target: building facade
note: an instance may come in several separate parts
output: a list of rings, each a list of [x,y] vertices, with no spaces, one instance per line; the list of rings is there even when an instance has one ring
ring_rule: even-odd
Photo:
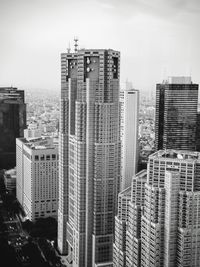
[[[10,87],[0,87],[0,169],[10,169],[16,166],[16,138],[23,137],[23,132],[26,127],[26,105],[24,102],[24,91],[16,88]]]
[[[141,240],[141,235],[140,231],[141,225],[140,220],[141,222],[142,209],[144,201],[144,192],[145,184],[147,180],[147,174],[146,170],[142,170],[142,171],[133,176],[131,186],[126,189],[119,194],[118,199],[118,213],[115,219],[115,241],[113,247],[113,267],[140,266]],[[137,264],[133,265],[134,262],[137,262]]]
[[[191,266],[197,267],[200,263],[199,240],[199,221],[200,217],[198,204],[200,189],[200,154],[195,152],[172,150],[162,150],[153,154],[149,157],[148,170],[148,178],[145,187],[145,193],[144,208],[141,221],[141,267],[153,266],[157,267],[166,266],[174,267]]]
[[[59,188],[58,231],[58,248],[62,254],[72,254],[73,266],[87,267],[94,266],[110,266],[112,263],[113,239],[114,229],[114,219],[117,207],[117,195],[119,190],[120,174],[120,147],[119,124],[119,90],[120,54],[116,51],[99,49],[101,50],[76,50],[75,53],[63,53],[61,56],[61,111],[60,115]]]
[[[132,182],[132,187],[122,192],[119,196],[119,213],[116,217],[115,236],[113,260],[114,267],[181,267],[196,267],[200,266],[200,207],[199,203],[200,199],[200,153],[180,150],[160,150],[149,156],[147,174],[144,170],[136,175]],[[131,191],[131,201],[130,198],[130,189]]]
[[[125,266],[125,260],[126,254],[125,256],[126,244],[126,226],[128,217],[129,207],[129,203],[131,199],[131,186],[119,193],[118,198],[118,213],[116,217],[115,218],[115,240],[113,246],[113,266],[116,267]]]
[[[139,90],[129,89],[131,90],[125,90],[120,92],[120,125],[121,147],[121,191],[125,190],[127,187],[131,186],[132,178],[137,172],[139,152],[138,139],[138,130],[139,108]]]
[[[196,135],[197,115],[198,93],[198,84],[193,84],[190,77],[171,77],[166,81],[161,84],[157,84],[156,89],[156,108],[155,131],[155,144],[156,150],[165,149],[179,149],[192,151],[196,151]]]
[[[46,137],[44,138],[40,137],[31,139],[21,138],[16,138],[17,162],[17,198],[23,207],[26,214],[28,218],[32,221],[36,220],[42,217],[49,217],[49,216],[57,218],[58,200],[58,147],[54,144],[53,139]]]

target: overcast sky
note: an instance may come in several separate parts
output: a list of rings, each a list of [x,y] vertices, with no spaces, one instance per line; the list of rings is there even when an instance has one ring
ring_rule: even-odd
[[[168,76],[177,75],[191,75],[194,82],[200,83],[200,0],[194,0],[69,0],[0,0],[0,86],[16,86],[22,89],[43,89],[60,90],[60,53],[65,52],[70,42],[72,49],[74,36],[78,36],[80,48],[112,48],[121,52],[121,83],[127,79],[133,82],[134,87],[138,89],[152,89],[158,83]]]

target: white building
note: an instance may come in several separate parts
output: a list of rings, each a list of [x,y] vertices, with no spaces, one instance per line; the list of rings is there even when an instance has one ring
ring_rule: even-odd
[[[120,118],[121,152],[121,191],[125,189],[131,185],[132,177],[137,173],[138,157],[138,127],[139,105],[139,91],[132,89],[130,90],[120,91]]]
[[[16,148],[17,158],[16,162],[17,166],[17,198],[24,208],[28,218],[32,220],[38,219],[40,217],[47,217],[51,216],[57,218],[58,189],[58,146],[54,143],[52,138],[42,138],[40,137],[32,139],[20,138],[16,139]]]
[[[146,170],[142,170],[133,177],[132,178],[132,182],[130,187],[121,192],[118,196],[118,214],[115,218],[115,240],[113,246],[113,267],[119,267],[138,266],[140,255],[141,240],[140,225],[142,209],[144,202],[144,186],[147,180],[147,174]],[[132,265],[134,261],[135,265]]]

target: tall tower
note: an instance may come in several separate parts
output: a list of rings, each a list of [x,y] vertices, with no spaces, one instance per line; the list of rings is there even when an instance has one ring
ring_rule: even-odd
[[[200,265],[200,255],[199,251],[200,233],[200,216],[199,212],[200,188],[200,153],[196,152],[173,150],[161,150],[149,156],[147,182],[145,186],[145,191],[144,208],[141,223],[141,265],[138,266],[146,267],[153,266],[157,267],[166,266],[177,267],[192,266],[196,267]]]
[[[196,129],[197,115],[198,93],[198,85],[191,82],[191,77],[171,77],[166,81],[162,84],[157,84],[156,93],[156,110],[155,133],[155,140],[156,150],[163,149],[180,149],[193,151],[196,150]]]
[[[118,216],[115,217],[115,239],[113,253],[113,267],[161,267],[165,266],[170,267],[187,267],[189,266],[200,267],[200,152],[177,150],[161,150],[156,152],[149,157],[147,173],[144,169],[133,177],[131,186],[119,194]]]
[[[108,266],[112,261],[112,250],[114,227],[114,219],[116,211],[117,197],[120,175],[120,148],[119,125],[119,84],[120,62],[120,53],[116,51],[100,49],[101,50],[76,50],[75,53],[62,53],[61,58],[61,102],[60,125],[60,135],[59,198],[58,221],[58,247],[61,253],[72,253],[73,259],[73,266],[79,267],[102,266]]]
[[[131,90],[120,91],[120,115],[121,149],[121,190],[124,190],[131,185],[132,177],[137,173],[138,159],[138,127],[139,105],[139,90],[129,89]]]
[[[113,247],[113,267],[119,267],[140,266],[141,240],[141,233],[140,229],[141,223],[142,207],[144,203],[144,187],[147,180],[147,174],[146,170],[142,170],[134,176],[132,177],[132,181],[131,186],[127,188],[123,191],[119,193],[118,198],[118,213],[115,219],[115,241]]]
[[[26,127],[26,105],[24,102],[24,91],[16,88],[10,87],[1,87],[0,90],[0,169],[8,169],[12,168],[16,166],[16,138],[23,137],[23,132]]]

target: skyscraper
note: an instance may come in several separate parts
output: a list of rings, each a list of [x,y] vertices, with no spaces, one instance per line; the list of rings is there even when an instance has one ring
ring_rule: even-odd
[[[191,77],[171,77],[166,81],[161,84],[157,84],[156,91],[156,109],[155,132],[155,144],[156,150],[163,149],[180,149],[193,151],[196,150],[196,131],[197,115],[198,93],[198,85],[191,82]]]
[[[17,90],[17,88],[9,87],[1,87],[0,90],[0,169],[8,169],[12,168],[16,166],[16,138],[23,137],[23,132],[26,127],[26,105],[24,102],[24,90]]]
[[[147,173],[143,171],[137,174],[132,181],[132,186],[119,194],[119,211],[116,220],[113,262],[115,267],[161,267],[165,266],[172,267],[185,267],[192,266],[196,267],[200,266],[200,153],[187,151],[175,150],[161,150],[156,152],[149,157]],[[130,190],[131,192],[131,201],[130,198]]]
[[[137,173],[138,161],[138,134],[139,100],[139,90],[129,89],[131,90],[125,90],[120,92],[120,118],[121,152],[121,189],[122,191],[131,185],[132,177]]]
[[[200,184],[200,153],[196,152],[169,150],[162,150],[153,154],[149,157],[148,170],[148,178],[145,189],[144,209],[141,224],[141,238],[142,242],[141,249],[141,267],[153,266],[157,267],[164,266],[178,267],[191,266],[198,267],[200,264],[200,254],[199,249],[200,245],[200,217],[199,208]]]
[[[146,170],[142,170],[134,176],[132,178],[132,182],[130,187],[121,192],[118,196],[118,213],[115,219],[115,239],[113,251],[113,266],[118,267],[139,266],[140,262],[141,246],[141,230],[140,232],[141,225],[141,221],[142,209],[144,202],[144,186],[147,180],[147,174]],[[135,265],[132,264],[135,263]]]
[[[16,138],[17,156],[17,198],[23,207],[25,211],[28,218],[33,221],[39,218],[44,217],[49,217],[49,216],[57,218],[58,194],[58,145],[53,143],[53,138],[45,137],[27,138]]]
[[[61,253],[72,253],[73,257],[73,266],[87,267],[94,266],[111,266],[114,226],[114,218],[116,211],[117,194],[119,189],[120,169],[120,147],[119,124],[119,89],[120,55],[118,51],[99,49],[101,50],[79,50],[75,49],[75,53],[62,53],[61,58],[61,110],[60,117],[59,184],[58,234],[58,247]]]

